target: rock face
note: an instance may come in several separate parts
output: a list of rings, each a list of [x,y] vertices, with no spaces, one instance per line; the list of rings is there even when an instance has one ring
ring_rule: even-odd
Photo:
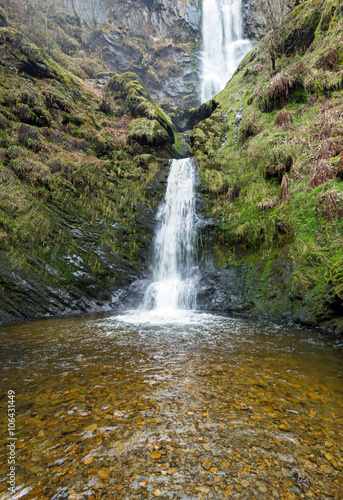
[[[124,2],[120,0],[102,0],[98,1],[92,0],[74,0],[75,11],[88,23],[94,23],[102,21],[109,21],[115,25],[119,25],[127,27],[134,35],[142,37],[147,36],[151,36],[176,42],[189,42],[190,35],[196,39],[199,37],[200,15],[200,8],[201,2],[198,0],[127,0]],[[69,2],[69,7],[72,8],[72,2]]]
[[[94,43],[101,49],[102,58],[106,63],[109,71],[124,73],[130,71],[137,73],[151,94],[154,99],[175,105],[182,105],[186,107],[192,107],[200,103],[197,96],[198,82],[198,61],[197,54],[200,49],[200,42],[201,38],[200,27],[201,10],[199,0],[129,0],[125,2],[114,0],[102,0],[96,4],[91,0],[85,2],[78,0],[74,3],[76,12],[87,22],[95,25],[99,21],[108,21],[113,26],[105,32],[98,33]]]
[[[168,39],[174,42],[184,42],[189,43],[189,37],[199,42],[200,8],[200,2],[196,1],[172,0],[129,0],[125,2],[117,2],[114,0],[107,0],[106,5],[109,20],[115,24],[123,24],[129,28],[135,35],[142,36],[142,33],[148,36],[152,36],[162,39]]]
[[[245,57],[225,89],[215,96],[216,107],[212,114],[193,128],[190,139],[201,180],[200,189],[206,204],[206,214],[214,220],[213,240],[206,247],[198,300],[200,308],[229,312],[246,312],[291,320],[310,325],[322,325],[343,333],[343,260],[336,243],[340,241],[343,215],[342,180],[339,166],[343,142],[343,136],[335,130],[335,117],[342,113],[343,68],[337,56],[341,48],[343,9],[341,4],[334,5],[328,0],[319,5],[316,0],[308,0],[299,5]],[[323,131],[324,117],[333,127],[328,133]],[[323,240],[327,257],[317,264],[316,259],[323,251]],[[206,266],[211,250],[216,267]],[[315,78],[310,87],[305,81],[309,73]],[[332,149],[327,148],[328,143],[336,144]],[[320,131],[313,136],[312,130]]]
[[[244,37],[257,41],[261,40],[266,33],[279,25],[286,15],[293,7],[295,3],[294,0],[268,0],[268,2],[262,2],[255,0],[243,0],[243,25]]]
[[[105,21],[110,23],[110,29],[98,31],[94,41],[100,51],[109,71],[115,71],[119,73],[136,72],[154,99],[167,104],[189,108],[200,104],[199,89],[199,56],[201,48],[201,0],[128,0],[124,2],[119,0],[75,0],[68,5],[80,17],[89,24],[96,26],[98,22]],[[294,0],[271,0],[266,3],[255,0],[243,0],[243,26],[244,36],[254,41],[258,41],[271,29],[278,25],[293,5]]]
[[[147,269],[151,239],[155,222],[154,213],[164,191],[174,137],[172,125],[166,114],[157,107],[135,74],[114,75],[102,97],[56,62],[49,58],[20,31],[11,18],[8,27],[0,28],[0,48],[2,67],[0,82],[0,288],[0,322],[48,315],[106,310],[119,302],[122,292]],[[137,124],[138,115],[145,124],[138,130],[131,125]],[[129,136],[129,129],[136,133]]]

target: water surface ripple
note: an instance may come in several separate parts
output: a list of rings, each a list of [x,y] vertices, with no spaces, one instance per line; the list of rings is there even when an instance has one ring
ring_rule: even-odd
[[[2,499],[136,499],[146,498],[217,499],[228,498],[255,499],[343,498],[343,451],[342,340],[317,331],[261,320],[238,317],[223,317],[191,311],[176,311],[162,321],[159,311],[134,311],[121,316],[99,316],[43,320],[13,324],[0,328],[2,379],[1,455],[3,467],[0,495]],[[8,463],[6,405],[8,389],[16,392],[16,493],[9,494],[7,488]]]

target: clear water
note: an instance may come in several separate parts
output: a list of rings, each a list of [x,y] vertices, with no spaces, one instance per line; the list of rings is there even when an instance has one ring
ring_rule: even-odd
[[[152,266],[153,281],[147,289],[141,309],[142,311],[154,310],[150,315],[174,315],[177,310],[190,310],[196,308],[196,295],[198,272],[195,255],[196,245],[196,216],[195,209],[196,167],[192,158],[172,161],[166,189],[165,199],[158,210],[157,217],[158,228],[153,243],[153,253]]]
[[[242,27],[242,4],[241,0],[203,0],[202,5],[202,35],[203,41],[202,64],[201,87],[201,101],[206,102],[223,89],[237,68],[244,55],[253,48],[252,42],[243,38]]]
[[[100,498],[139,499],[156,497],[190,499],[257,498],[261,499],[340,498],[343,490],[343,363],[343,340],[317,332],[267,321],[183,311],[183,316],[147,323],[146,317],[129,324],[114,315],[42,320],[3,326],[0,331],[1,392],[0,447],[2,471],[0,493],[2,499],[67,499]],[[8,389],[16,392],[16,494],[8,494],[5,476],[8,470],[7,399]]]

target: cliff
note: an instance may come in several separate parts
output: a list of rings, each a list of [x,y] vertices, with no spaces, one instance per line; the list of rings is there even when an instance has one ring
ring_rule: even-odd
[[[201,41],[201,28],[202,16],[200,0],[131,0],[124,2],[115,0],[89,1],[74,0],[68,7],[92,27],[98,27],[98,23],[106,22],[106,27],[96,33],[93,42],[106,65],[107,71],[123,72],[132,71],[138,74],[153,98],[165,104],[187,108],[199,105],[199,76]],[[271,29],[279,24],[293,5],[293,0],[269,0],[266,4],[252,0],[243,0],[243,26],[244,36],[254,41],[258,41]]]
[[[288,12],[298,3],[301,3],[293,0],[269,0],[265,2],[261,2],[254,0],[243,0],[243,29],[245,37],[255,41],[259,41],[272,29],[278,26],[280,26]]]
[[[201,41],[200,25],[201,19],[200,3],[193,0],[186,1],[182,0],[130,0],[125,2],[113,0],[105,0],[97,2],[91,1],[85,2],[75,0],[74,8],[78,15],[90,25],[95,26],[100,22],[106,21],[106,26],[95,34],[93,43],[106,65],[107,70],[121,73],[132,71],[138,74],[154,99],[170,104],[191,107],[198,103],[197,91],[198,85],[198,58]],[[71,2],[69,6],[72,11]]]

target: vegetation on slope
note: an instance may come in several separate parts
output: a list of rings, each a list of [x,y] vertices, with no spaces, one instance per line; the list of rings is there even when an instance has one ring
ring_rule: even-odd
[[[155,111],[146,119],[154,125],[154,119],[158,116],[156,137],[164,136],[163,143],[154,139],[155,130],[151,131],[152,140],[138,141],[127,135],[137,114],[130,111],[128,89],[123,88],[120,95],[95,90],[59,64],[47,52],[40,49],[26,38],[1,10],[3,19],[0,31],[0,252],[0,317],[4,319],[73,310],[89,309],[91,300],[98,306],[110,303],[114,292],[134,279],[146,261],[153,223],[153,211],[160,199],[164,177],[174,136],[166,115],[153,104],[148,94],[135,75],[125,75],[127,85],[140,89],[141,116],[144,108]],[[94,65],[102,64],[94,59]]]
[[[343,48],[342,43],[343,21],[343,4],[331,1],[306,0],[290,13],[281,27],[273,31],[244,59],[235,75],[226,87],[215,99],[218,105],[216,111],[194,129],[191,137],[195,156],[202,177],[203,195],[207,199],[208,215],[215,219],[214,252],[217,264],[224,267],[235,267],[245,285],[242,307],[276,316],[286,316],[307,323],[321,323],[333,326],[343,332],[343,155]],[[236,115],[242,105],[243,111],[242,118],[237,129]]]
[[[175,97],[186,106],[196,105],[198,98],[195,94],[197,86],[197,68],[199,63],[197,55],[199,44],[195,43],[195,33],[190,34],[182,25],[174,34],[174,41],[170,42],[170,37],[155,38],[150,32],[134,33],[117,18],[111,22],[97,22],[97,1],[91,2],[94,9],[87,23],[81,19],[87,8],[87,1],[82,9],[66,10],[66,5],[70,6],[70,2],[63,0],[56,2],[49,0],[0,0],[0,27],[7,21],[12,23],[32,42],[41,47],[60,65],[82,79],[92,79],[98,76],[100,80],[107,80],[109,71],[115,71],[119,73],[135,72],[143,82],[155,99],[167,104],[175,101]]]

